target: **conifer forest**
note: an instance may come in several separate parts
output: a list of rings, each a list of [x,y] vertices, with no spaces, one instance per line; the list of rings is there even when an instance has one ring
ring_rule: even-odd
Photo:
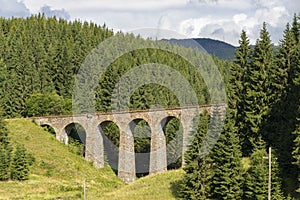
[[[227,97],[227,106],[223,129],[218,141],[208,155],[202,157],[199,153],[212,117],[206,112],[193,119],[194,137],[184,157],[185,162],[182,179],[177,182],[178,190],[177,199],[204,200],[208,199],[263,200],[268,198],[268,148],[272,147],[271,192],[273,200],[300,199],[300,16],[295,14],[293,19],[287,23],[280,42],[276,45],[272,42],[267,23],[261,24],[260,34],[256,41],[255,45],[251,45],[246,31],[240,33],[239,44],[236,48],[234,60],[223,60],[195,49],[182,47],[163,41],[164,45],[176,52],[182,50],[205,60],[211,58],[216,65],[224,81]],[[77,20],[69,21],[52,17],[45,17],[42,13],[25,18],[0,18],[0,169],[0,181],[16,180],[21,181],[30,179],[30,170],[35,160],[35,155],[31,154],[22,144],[13,144],[10,139],[10,133],[7,128],[7,121],[17,118],[28,118],[40,116],[68,115],[73,113],[73,87],[80,67],[90,52],[108,38],[118,35],[125,40],[148,41],[140,36],[119,32],[115,32],[105,25]],[[197,102],[180,102],[174,93],[166,87],[158,84],[148,84],[136,89],[130,98],[129,106],[130,110],[148,110],[157,105],[166,108],[174,108],[191,104],[206,105],[211,103],[210,96],[215,91],[209,91],[203,78],[188,62],[179,56],[160,49],[148,48],[135,50],[125,54],[114,60],[98,81],[95,94],[95,108],[97,112],[112,112],[112,103],[121,112],[123,108],[111,100],[116,85],[122,77],[134,67],[150,63],[156,63],[170,66],[179,72],[191,85],[196,94]],[[150,151],[151,139],[151,131],[143,119],[134,131],[147,137],[135,137],[134,148],[136,153],[146,153]],[[166,143],[182,133],[182,126],[179,119],[173,118],[165,128]],[[103,124],[103,131],[115,145],[119,146],[119,129],[114,123]],[[82,156],[84,147],[80,138],[75,136],[71,143],[77,148],[76,153]],[[182,148],[179,140],[167,153],[170,160]],[[176,162],[169,165],[168,169],[181,169],[182,156]],[[139,178],[148,174],[138,174]],[[180,83],[173,86],[180,87]],[[107,162],[111,159],[108,155]]]

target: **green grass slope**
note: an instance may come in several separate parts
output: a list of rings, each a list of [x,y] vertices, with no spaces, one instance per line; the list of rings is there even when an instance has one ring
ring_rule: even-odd
[[[183,170],[174,170],[158,174],[150,175],[140,179],[135,182],[125,186],[118,190],[105,194],[102,199],[117,200],[128,200],[126,199],[135,200],[155,200],[159,199],[164,200],[174,200],[178,185],[176,184],[182,177],[184,173]]]
[[[61,143],[55,139],[55,136],[43,130],[43,128],[38,126],[29,120],[23,119],[18,119],[14,120],[9,120],[7,126],[12,144],[16,144],[16,142],[23,144],[30,153],[35,157],[35,161],[31,169],[31,174],[28,181],[20,182],[8,181],[10,182],[0,182],[0,199],[82,199],[83,195],[83,183],[86,179],[87,191],[87,199],[98,199],[102,197],[104,193],[113,191],[124,185],[115,175],[112,170],[108,167],[101,169],[97,169],[92,166],[92,163],[85,161],[83,157],[78,156],[70,152],[67,146]]]
[[[55,139],[55,136],[43,130],[43,128],[26,119],[16,119],[12,120],[7,120],[10,138],[13,144],[19,143],[23,144],[36,160],[31,168],[31,174],[29,180],[21,182],[12,181],[6,182],[0,182],[0,199],[83,199],[83,183],[86,179],[87,193],[87,199],[150,199],[175,199],[172,193],[172,183],[180,179],[183,173],[183,170],[171,171],[160,174],[144,177],[131,184],[126,184],[119,180],[108,165],[102,169],[97,169],[92,166],[92,163],[85,161],[84,158],[74,154],[69,151],[68,146],[61,143]]]

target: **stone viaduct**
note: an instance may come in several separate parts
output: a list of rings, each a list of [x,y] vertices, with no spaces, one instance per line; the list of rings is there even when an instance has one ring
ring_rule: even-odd
[[[103,138],[101,133],[100,124],[104,122],[113,122],[118,126],[120,131],[119,146],[118,177],[125,182],[134,182],[136,174],[133,130],[135,125],[131,122],[138,120],[145,120],[151,128],[151,138],[150,161],[149,173],[151,174],[167,170],[166,141],[164,132],[164,128],[170,119],[175,118],[180,119],[183,129],[182,154],[183,155],[187,149],[189,141],[189,134],[192,129],[192,121],[196,114],[202,113],[206,110],[211,114],[216,112],[221,114],[225,112],[226,104],[221,104],[219,105],[208,105],[167,109],[158,109],[143,111],[133,111],[127,112],[105,113],[83,114],[64,116],[35,117],[34,120],[38,125],[45,125],[50,126],[54,129],[57,139],[62,142],[68,144],[68,135],[66,129],[67,126],[74,123],[78,123],[84,128],[86,133],[85,150],[85,159],[93,162],[94,166],[100,168],[104,167],[104,149]],[[184,164],[184,159],[181,163]]]

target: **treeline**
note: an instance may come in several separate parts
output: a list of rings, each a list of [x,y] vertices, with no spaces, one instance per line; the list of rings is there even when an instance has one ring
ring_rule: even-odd
[[[108,29],[105,25],[101,26],[91,23],[77,21],[69,22],[65,20],[53,18],[47,18],[43,15],[39,14],[25,19],[21,18],[16,18],[8,19],[0,18],[0,104],[6,117],[18,117],[32,115],[54,114],[70,112],[70,101],[72,97],[74,76],[88,53],[103,40],[113,35],[112,31]],[[44,99],[51,98],[59,102],[59,106],[64,108],[60,110],[55,109],[48,112],[44,111],[38,112],[36,106],[31,104],[37,99],[40,100],[44,98],[40,95],[45,95]],[[41,102],[41,105],[47,105],[47,102]]]
[[[69,22],[61,19],[47,18],[42,14],[24,19],[18,18],[8,19],[0,18],[0,104],[5,117],[25,117],[29,116],[66,114],[72,112],[72,98],[74,82],[79,69],[87,55],[99,44],[106,39],[114,35],[105,25],[101,26],[92,23],[76,21]],[[199,104],[209,103],[210,99],[209,92],[201,76],[190,63],[176,55],[169,52],[153,48],[132,51],[123,55],[115,60],[107,69],[98,82],[95,98],[95,106],[97,111],[111,111],[111,104],[116,102],[112,102],[112,94],[116,84],[125,74],[135,67],[145,64],[154,63],[170,66],[179,71],[192,86],[197,96]],[[164,107],[173,107],[179,105],[179,101],[172,91],[161,85],[153,83],[143,86],[135,91],[130,100],[130,109],[149,109],[154,105],[160,105]],[[231,64],[214,58],[225,79]],[[128,34],[116,33],[123,36],[123,40],[130,41],[134,39],[137,43],[145,40]],[[185,48],[166,44],[173,52],[180,51],[188,51]],[[190,54],[210,59],[207,55],[197,53],[190,49]],[[181,84],[174,84],[174,87],[181,87]],[[162,73],[162,77],[167,75]]]
[[[295,15],[292,24],[287,24],[283,37],[276,49],[271,41],[266,23],[264,23],[255,46],[251,48],[246,32],[242,32],[232,68],[228,86],[228,106],[224,129],[218,141],[211,152],[206,157],[201,157],[201,146],[208,128],[210,117],[204,114],[200,119],[199,127],[195,127],[195,137],[185,157],[187,163],[184,169],[186,173],[181,184],[183,189],[179,192],[181,196],[187,199],[268,199],[268,148],[272,146],[272,162],[271,191],[272,199],[299,199],[300,135],[299,127],[300,101],[300,25],[299,18]]]

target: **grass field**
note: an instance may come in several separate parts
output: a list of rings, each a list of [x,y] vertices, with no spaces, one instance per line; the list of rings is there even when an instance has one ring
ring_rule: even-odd
[[[177,181],[182,177],[183,171],[181,170],[169,171],[165,173],[153,175],[142,178],[131,184],[126,184],[119,180],[109,166],[99,169],[94,168],[90,162],[85,161],[83,157],[74,154],[69,151],[68,147],[55,139],[55,136],[43,130],[43,128],[38,126],[29,120],[25,119],[16,119],[12,120],[7,120],[10,138],[13,144],[19,143],[23,144],[36,160],[31,168],[31,174],[29,180],[21,182],[10,181],[8,182],[0,182],[0,199],[83,199],[83,183],[86,179],[87,193],[87,199],[145,199],[149,200],[154,199],[176,199],[173,194],[177,192],[172,183]]]

